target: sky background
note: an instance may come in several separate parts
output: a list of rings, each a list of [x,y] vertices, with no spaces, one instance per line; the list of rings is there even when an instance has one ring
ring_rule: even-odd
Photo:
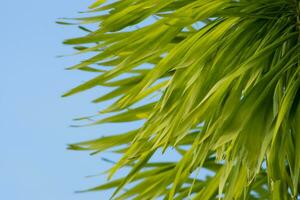
[[[65,39],[85,34],[73,26],[64,26],[55,24],[56,19],[60,17],[74,17],[79,16],[77,12],[85,10],[93,1],[89,0],[54,0],[48,1],[32,0],[24,1],[1,1],[1,29],[0,33],[1,49],[0,110],[1,108],[0,125],[1,142],[0,149],[1,160],[0,165],[0,199],[15,200],[103,200],[108,199],[108,192],[95,193],[75,194],[74,191],[88,188],[103,183],[105,177],[86,178],[87,175],[98,174],[108,167],[108,163],[103,163],[99,157],[91,157],[85,152],[74,152],[66,150],[66,144],[97,137],[118,131],[115,126],[105,125],[100,127],[78,128],[70,128],[73,118],[94,114],[101,107],[90,103],[92,99],[99,96],[104,90],[96,90],[64,99],[60,98],[61,94],[76,85],[90,78],[91,74],[73,71],[67,71],[63,69],[83,60],[82,56],[58,58],[56,56],[73,52],[70,46],[65,46],[60,43]],[[122,129],[133,128],[128,125]]]

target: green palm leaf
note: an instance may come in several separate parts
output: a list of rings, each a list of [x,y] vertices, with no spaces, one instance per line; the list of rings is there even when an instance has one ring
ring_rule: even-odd
[[[88,34],[82,37],[66,40],[64,44],[79,45],[74,48],[81,53],[95,52],[96,55],[70,68],[95,73],[94,78],[70,90],[63,96],[68,96],[91,89],[98,86],[113,87],[112,91],[105,95],[94,100],[95,103],[114,99],[109,107],[99,113],[111,113],[111,116],[97,121],[92,124],[115,123],[143,120],[143,124],[138,130],[71,145],[70,150],[89,150],[97,153],[111,149],[122,156],[114,165],[108,173],[110,178],[121,168],[129,168],[130,172],[121,178],[89,190],[94,191],[116,188],[112,199],[225,199],[297,199],[299,195],[300,155],[300,114],[299,19],[299,4],[297,0],[164,0],[118,0],[113,2],[98,0],[90,8],[89,12],[95,16],[75,19],[81,24],[95,23],[99,25],[96,30],[91,31],[81,26]],[[180,153],[178,162],[154,163],[150,160],[156,152],[171,150]],[[202,179],[196,175],[203,169],[209,169],[213,174]]]

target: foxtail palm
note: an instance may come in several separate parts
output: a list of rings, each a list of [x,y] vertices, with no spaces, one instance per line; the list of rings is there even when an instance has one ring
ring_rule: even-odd
[[[111,113],[110,117],[94,121],[91,125],[106,123],[119,123],[143,120],[144,122],[137,130],[70,145],[71,150],[88,150],[98,153],[114,148],[114,152],[121,155],[121,159],[117,161],[108,173],[109,179],[122,167],[130,168],[130,172],[121,178],[88,190],[93,191],[115,188],[112,199],[173,199],[180,200],[189,198],[202,200],[217,199],[276,199],[280,200],[297,199],[299,195],[300,155],[300,102],[299,31],[300,25],[298,0],[118,0],[111,2],[103,0],[98,0],[88,10],[94,16],[75,19],[82,24],[94,23],[99,25],[96,30],[91,31],[81,26],[88,34],[82,37],[66,40],[65,44],[75,45],[75,49],[82,53],[94,52],[96,55],[68,69],[87,71],[95,74],[94,78],[70,90],[63,96],[68,96],[100,86],[110,87],[112,91],[92,101],[96,103],[114,99],[113,103],[100,113]],[[180,159],[176,162],[153,162],[151,158],[158,151],[164,152],[169,149],[179,152]],[[204,178],[199,178],[198,171],[204,168],[210,170],[212,175]]]

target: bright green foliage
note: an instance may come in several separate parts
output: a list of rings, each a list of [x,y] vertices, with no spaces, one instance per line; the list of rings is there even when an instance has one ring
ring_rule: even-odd
[[[118,0],[111,3],[99,0],[88,10],[94,16],[77,19],[82,24],[95,23],[99,25],[98,30],[90,31],[82,27],[88,34],[83,37],[67,40],[64,44],[79,45],[74,47],[81,53],[93,52],[97,55],[70,68],[94,73],[96,77],[67,92],[64,96],[72,95],[98,86],[113,87],[111,92],[93,101],[97,103],[112,99],[116,101],[101,113],[111,113],[110,117],[96,121],[92,124],[109,123],[118,123],[141,120],[146,121],[139,129],[130,132],[71,145],[69,149],[80,150],[90,150],[97,153],[113,148],[122,157],[109,172],[110,178],[121,168],[126,167],[132,170],[122,178],[110,182],[90,190],[95,191],[115,188],[113,199],[138,199],[142,200],[163,199],[170,200],[195,199],[199,200],[222,199],[268,199],[281,200],[296,199],[300,191],[300,90],[299,43],[300,35],[299,4],[297,0]],[[159,149],[164,151],[170,147],[179,152],[182,158],[177,162],[154,163],[150,159]],[[213,176],[201,179],[196,175],[200,168],[205,168],[214,172]]]

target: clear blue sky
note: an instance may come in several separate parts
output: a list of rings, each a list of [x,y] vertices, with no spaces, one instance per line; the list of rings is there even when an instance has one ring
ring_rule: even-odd
[[[96,193],[74,194],[75,190],[85,189],[103,182],[104,177],[84,178],[88,175],[98,174],[108,166],[97,157],[91,157],[86,153],[66,151],[66,144],[96,137],[105,134],[116,132],[116,128],[106,125],[100,127],[82,128],[69,128],[72,118],[93,114],[100,109],[98,105],[91,104],[90,100],[104,91],[99,90],[90,92],[65,99],[59,98],[62,93],[79,83],[89,78],[89,74],[77,72],[65,71],[64,68],[74,64],[84,57],[79,56],[62,58],[56,58],[56,56],[73,52],[71,47],[60,44],[64,39],[83,34],[80,30],[70,26],[66,27],[55,24],[55,20],[60,17],[69,17],[78,16],[77,11],[83,11],[93,0],[55,0],[45,1],[37,0],[15,1],[1,1],[1,29],[0,33],[1,49],[0,108],[1,108],[0,125],[1,142],[0,149],[1,160],[0,165],[0,199],[11,200],[108,200],[108,193]]]

